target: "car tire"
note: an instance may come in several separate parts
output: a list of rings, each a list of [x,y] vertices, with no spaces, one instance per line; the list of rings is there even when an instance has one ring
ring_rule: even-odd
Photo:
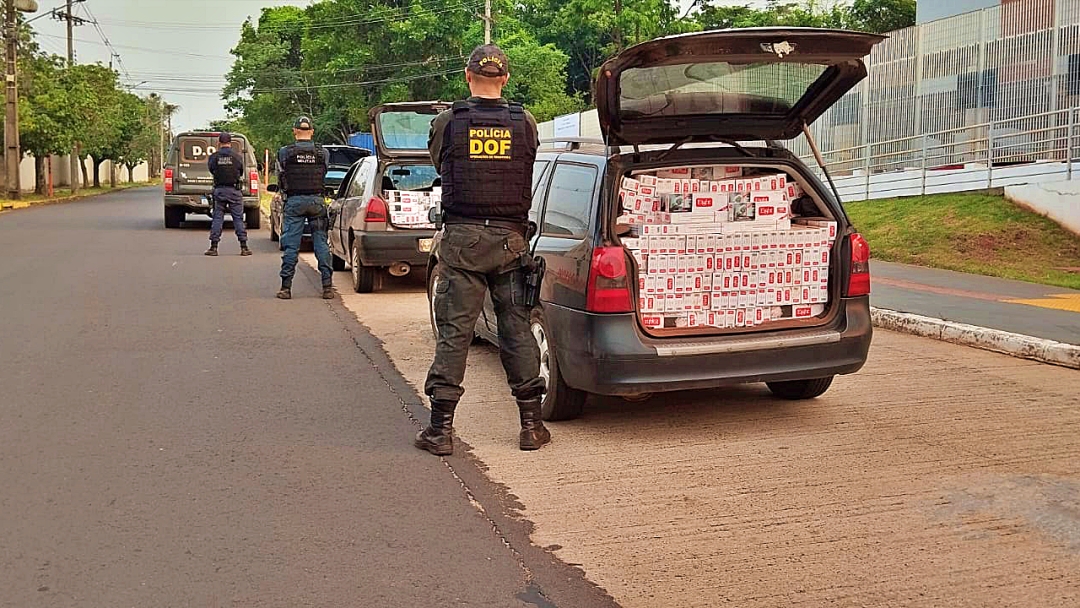
[[[254,209],[246,209],[244,214],[245,216],[245,224],[247,229],[255,230],[260,228],[261,224],[261,213],[260,209],[256,208]]]
[[[834,377],[829,375],[829,377],[805,380],[781,382],[773,382],[767,383],[769,390],[777,397],[788,400],[809,400],[820,396],[826,392],[832,384]]]
[[[164,212],[164,221],[165,227],[171,229],[180,228],[182,223],[185,219],[186,213],[183,209],[172,207],[165,207]]]
[[[588,393],[568,386],[561,375],[555,353],[550,341],[550,333],[547,328],[542,312],[536,311],[533,316],[531,329],[540,351],[541,376],[547,380],[547,392],[543,398],[541,412],[544,421],[572,420],[581,416]]]
[[[352,269],[351,273],[354,290],[358,293],[370,293],[374,291],[378,272],[378,268],[363,265],[360,260],[358,240],[353,239],[351,246],[351,263]]]

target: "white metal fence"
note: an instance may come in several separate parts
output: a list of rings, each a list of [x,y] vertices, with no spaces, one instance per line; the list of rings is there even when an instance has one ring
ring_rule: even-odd
[[[1069,109],[1080,106],[1080,0],[1011,0],[1001,5],[893,32],[865,58],[870,76],[813,125],[811,130],[821,149],[830,151],[830,159],[846,163],[856,160],[844,156],[858,151],[863,162],[870,160],[870,170],[889,169],[895,164],[922,164],[924,137],[930,138],[926,152],[932,155],[927,164],[954,164],[979,153],[1009,163],[1010,147],[1019,155],[1030,155],[1031,146],[1051,147],[1069,125]],[[809,148],[802,137],[788,144],[799,155],[810,155]],[[1005,147],[991,156],[986,148],[992,145]],[[880,160],[888,160],[883,168],[876,166]]]
[[[973,125],[888,141],[823,152],[824,161],[835,181],[842,201],[863,200],[995,188],[1034,182],[1072,180],[1080,171],[1080,108],[1071,109]],[[802,157],[812,167],[816,162],[810,154]]]

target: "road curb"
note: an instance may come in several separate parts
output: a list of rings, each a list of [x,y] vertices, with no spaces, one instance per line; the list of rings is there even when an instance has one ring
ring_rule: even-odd
[[[1073,369],[1080,369],[1080,346],[987,328],[886,309],[871,307],[873,324],[880,328],[982,349]]]

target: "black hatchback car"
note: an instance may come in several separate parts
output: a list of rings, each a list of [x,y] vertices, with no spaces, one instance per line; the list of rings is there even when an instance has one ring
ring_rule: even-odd
[[[797,157],[775,142],[794,138],[867,75],[862,59],[882,37],[876,35],[826,30],[765,28],[701,33],[659,39],[630,48],[601,66],[596,87],[603,141],[548,142],[536,161],[531,217],[541,227],[533,243],[548,265],[539,305],[533,312],[532,330],[541,351],[541,373],[549,383],[542,410],[547,421],[578,417],[589,393],[635,398],[666,391],[714,388],[741,383],[764,382],[781,398],[808,399],[826,392],[835,375],[855,373],[865,364],[872,336],[869,296],[869,251],[864,239],[855,231],[836,197]],[[801,198],[791,204],[800,216],[831,225],[836,230],[829,248],[827,303],[805,308],[806,315],[759,326],[658,328],[644,321],[641,261],[627,246],[630,227],[620,222],[620,186],[628,176],[655,171],[678,171],[705,166],[735,168],[748,174],[781,173],[799,187]],[[498,328],[490,298],[476,326],[477,335],[498,344]],[[428,299],[437,276],[438,242],[429,268]]]

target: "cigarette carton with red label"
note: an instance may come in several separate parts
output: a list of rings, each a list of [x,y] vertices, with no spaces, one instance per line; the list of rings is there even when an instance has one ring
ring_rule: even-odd
[[[646,174],[641,174],[635,177],[641,184],[651,186],[656,186],[658,178],[654,175]]]
[[[691,167],[677,167],[675,168],[659,169],[656,174],[658,178],[677,179],[690,179],[692,172]]]
[[[821,315],[824,311],[824,305],[818,304],[810,304],[808,305],[801,305],[793,307],[793,317],[797,319],[806,319],[815,317]]]
[[[623,177],[621,185],[623,191],[626,192],[635,193],[639,192],[641,184],[637,179]]]
[[[642,326],[647,329],[659,329],[663,327],[664,323],[664,318],[662,315],[654,314],[642,315],[641,320]]]

